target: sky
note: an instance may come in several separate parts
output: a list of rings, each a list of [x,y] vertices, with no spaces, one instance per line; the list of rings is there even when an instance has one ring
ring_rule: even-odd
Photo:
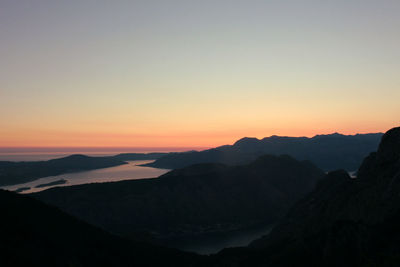
[[[400,124],[400,1],[396,0],[303,0],[242,0],[185,1],[171,0],[116,1],[86,0],[57,1],[0,0],[0,147],[210,147],[232,143],[243,136],[264,137],[272,135],[307,136],[337,132],[346,134],[382,132]]]

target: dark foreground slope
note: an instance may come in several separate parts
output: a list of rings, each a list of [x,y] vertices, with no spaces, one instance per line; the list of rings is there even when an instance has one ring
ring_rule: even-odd
[[[182,168],[193,164],[215,162],[231,165],[248,163],[254,160],[261,155],[268,154],[278,155],[287,154],[301,160],[310,160],[320,168],[327,171],[341,168],[350,171],[356,170],[360,165],[364,157],[376,150],[382,136],[381,132],[376,134],[368,134],[346,135],[337,134],[325,135],[318,135],[312,138],[302,137],[287,137],[273,136],[266,138],[260,140],[256,138],[242,138],[233,145],[224,146],[199,152],[193,152],[171,153],[160,158],[153,163],[148,164],[148,166],[171,169]]]
[[[283,266],[400,266],[400,232],[398,228],[400,224],[400,128],[394,128],[386,133],[383,137],[377,153],[373,153],[364,160],[356,179],[352,179],[343,171],[330,172],[318,185],[314,191],[294,206],[286,217],[273,230],[270,235],[253,243],[250,251],[227,251],[219,255],[228,262],[235,262],[247,267],[251,261],[252,265]]]
[[[67,157],[45,161],[27,162],[18,162],[0,161],[0,186],[10,185],[28,182],[43,177],[58,175],[66,173],[110,167],[121,165],[127,163],[122,160],[110,157],[92,157],[81,155],[72,155]]]
[[[323,172],[308,162],[300,162],[288,156],[265,156],[248,165],[230,167],[218,164],[204,164],[191,166],[183,169],[172,171],[158,178],[152,179],[124,181],[120,182],[83,185],[50,189],[34,194],[35,198],[59,207],[65,211],[95,225],[99,226],[112,232],[127,236],[134,236],[139,232],[150,232],[160,240],[183,235],[200,234],[212,231],[225,231],[241,228],[260,223],[273,223],[284,214],[294,202],[312,190],[317,180],[323,176]]]
[[[116,237],[64,213],[58,209],[47,205],[29,197],[6,191],[0,190],[1,215],[0,226],[0,266],[198,266],[193,263],[201,264],[202,260],[195,255],[148,245],[140,243],[135,243]]]

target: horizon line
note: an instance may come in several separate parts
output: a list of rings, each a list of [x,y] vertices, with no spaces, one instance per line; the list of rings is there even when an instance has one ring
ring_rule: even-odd
[[[80,152],[92,152],[98,151],[101,149],[106,150],[102,152],[120,152],[118,150],[122,150],[121,153],[130,150],[141,150],[145,152],[160,152],[167,152],[165,151],[174,152],[180,152],[190,150],[202,150],[209,149],[215,147],[228,145],[230,144],[223,144],[216,146],[0,146],[0,153],[30,152],[68,152],[68,150],[72,150],[76,151],[81,150]],[[365,133],[343,134],[339,132],[333,132],[326,134],[317,134],[310,136],[298,136],[280,135],[272,134],[272,135],[259,138],[258,137],[246,136],[237,139],[232,143],[234,144],[235,142],[245,138],[254,138],[260,140],[267,138],[274,137],[282,137],[305,138],[313,138],[317,136],[325,136],[339,134],[337,135],[350,136],[362,135],[375,134],[384,134],[384,132],[371,132]],[[66,151],[56,151],[61,149]],[[25,151],[17,151],[24,149]],[[41,150],[49,150],[47,151],[40,151]],[[139,152],[131,152],[134,153],[141,153]],[[12,150],[10,151],[4,151],[6,150]],[[33,151],[38,149],[39,151]],[[26,151],[27,150],[33,150],[31,151]]]

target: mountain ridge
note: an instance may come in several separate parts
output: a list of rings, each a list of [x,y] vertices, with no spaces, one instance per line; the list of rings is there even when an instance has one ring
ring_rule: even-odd
[[[397,228],[400,223],[400,161],[400,127],[389,130],[383,137],[377,150],[366,157],[360,167],[356,178],[351,178],[345,170],[330,171],[323,179],[319,181],[314,190],[296,203],[276,226],[269,235],[253,242],[247,250],[227,250],[217,256],[230,263],[232,253],[236,253],[236,266],[248,266],[250,257],[254,266],[370,266],[397,266],[400,261],[400,234]]]
[[[320,168],[326,171],[343,168],[349,171],[353,171],[357,169],[365,156],[376,149],[383,134],[379,133],[365,134],[345,135],[333,133],[328,135],[317,135],[311,138],[307,137],[272,136],[261,139],[253,137],[245,137],[238,140],[232,145],[226,145],[202,151],[178,153],[173,153],[160,157],[155,162],[144,165],[151,167],[173,169],[180,168],[199,163],[216,162],[222,163],[230,165],[245,164],[254,160],[258,157],[264,154],[269,154],[278,155],[287,154],[299,160],[310,160]]]

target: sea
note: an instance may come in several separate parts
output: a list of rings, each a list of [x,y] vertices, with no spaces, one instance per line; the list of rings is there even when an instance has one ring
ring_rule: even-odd
[[[112,182],[125,180],[144,179],[155,178],[169,171],[168,169],[162,169],[140,166],[140,165],[153,162],[150,160],[138,160],[136,161],[127,161],[128,164],[113,167],[77,172],[41,178],[30,182],[7,186],[0,187],[0,188],[12,191],[19,190],[22,194],[37,192],[58,186],[69,186],[83,184],[93,183]],[[65,157],[74,154],[81,154],[89,156],[109,156],[116,155],[120,153],[137,153],[152,152],[154,151],[142,149],[138,150],[92,151],[94,150],[84,151],[79,150],[71,151],[0,151],[0,161],[12,161],[16,162],[25,161],[43,161]],[[65,183],[45,186],[42,186],[57,181],[62,181]],[[160,148],[159,152],[170,152],[168,151],[162,151]]]

